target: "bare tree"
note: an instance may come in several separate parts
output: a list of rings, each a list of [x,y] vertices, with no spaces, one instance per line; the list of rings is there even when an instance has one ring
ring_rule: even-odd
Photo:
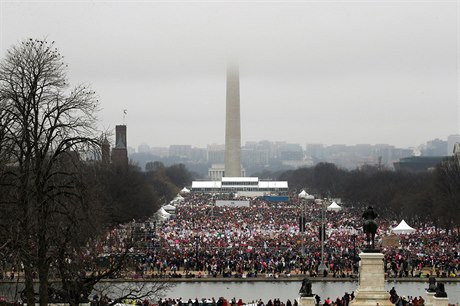
[[[137,241],[134,228],[126,226],[123,247],[118,246],[117,251],[101,254],[99,250],[102,246],[107,246],[107,233],[86,240],[84,246],[79,244],[79,239],[75,239],[73,235],[66,235],[68,241],[59,247],[59,255],[55,261],[60,277],[60,286],[52,289],[54,302],[66,302],[72,306],[89,301],[90,293],[97,293],[99,297],[108,296],[113,305],[125,299],[140,299],[147,298],[151,300],[157,298],[167,290],[172,287],[173,283],[161,281],[137,282],[112,282],[113,279],[129,277],[134,272],[133,265],[138,266],[138,262],[131,262],[134,256],[141,255],[138,249],[134,254],[132,250],[136,249]],[[85,232],[80,229],[79,233]],[[90,234],[91,230],[85,233]],[[72,228],[68,225],[67,229]]]
[[[113,220],[107,210],[112,207],[110,191],[113,184],[104,174],[110,165],[82,162],[80,156],[82,152],[99,150],[100,139],[95,135],[101,135],[96,130],[98,103],[95,94],[89,87],[82,85],[72,88],[67,84],[67,66],[53,44],[45,41],[29,39],[9,49],[6,58],[0,62],[0,239],[1,251],[13,253],[11,263],[23,268],[25,288],[23,298],[30,304],[35,304],[34,279],[37,274],[39,282],[39,303],[46,306],[51,300],[65,301],[73,305],[85,300],[101,280],[116,277],[124,269],[130,248],[129,243],[106,268],[99,265],[100,255],[95,244]],[[119,292],[121,297],[131,297],[153,296],[171,285],[160,283],[144,288],[129,287],[127,292]],[[141,194],[140,202],[151,203],[154,198],[152,190],[146,188],[132,194]],[[51,285],[51,278],[60,279],[59,286]]]
[[[79,190],[81,183],[73,165],[78,159],[79,152],[89,145],[97,143],[96,126],[98,103],[95,94],[88,86],[82,85],[70,89],[67,79],[67,65],[63,62],[63,57],[52,44],[42,40],[28,39],[10,48],[0,65],[0,152],[3,163],[0,177],[2,185],[9,193],[1,199],[15,208],[8,211],[15,220],[9,224],[15,250],[19,250],[19,257],[24,266],[27,303],[34,303],[33,278],[34,266],[38,271],[40,304],[48,305],[49,270],[55,253],[55,235],[58,231],[59,219],[62,213],[67,211],[69,204],[81,201]]]

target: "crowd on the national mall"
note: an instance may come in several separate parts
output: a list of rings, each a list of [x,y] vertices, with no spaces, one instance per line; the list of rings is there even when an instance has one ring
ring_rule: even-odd
[[[144,240],[131,252],[141,254],[134,257],[135,271],[130,275],[136,278],[165,277],[225,277],[240,278],[263,277],[280,278],[299,274],[311,277],[324,276],[337,278],[356,277],[358,266],[358,254],[366,245],[365,237],[362,231],[362,208],[347,207],[337,212],[328,211],[313,202],[292,201],[288,203],[282,202],[273,203],[262,200],[252,200],[250,207],[237,207],[215,206],[215,199],[196,195],[187,197],[185,201],[177,205],[175,217],[165,222],[142,226],[140,238]],[[393,235],[391,229],[396,225],[394,221],[378,218],[379,228],[376,238],[379,247],[385,256],[385,274],[390,278],[413,277],[426,277],[430,274],[440,277],[457,277],[460,268],[459,255],[459,234],[446,235],[444,230],[428,223],[418,224],[417,232],[406,235]],[[124,246],[124,237],[128,234],[125,226],[110,232],[110,245],[101,240],[100,249],[101,253],[108,254],[121,251]],[[320,231],[322,219],[325,226],[323,259],[328,271],[318,274],[321,259],[321,248]],[[299,217],[303,211],[306,216],[305,232],[299,231]]]
[[[324,207],[312,201],[270,202],[253,198],[249,207],[215,206],[215,198],[190,194],[182,203],[176,205],[174,218],[165,221],[139,225],[137,229],[143,242],[131,252],[139,254],[133,257],[133,270],[123,277],[142,278],[284,278],[300,275],[310,277],[357,278],[359,261],[358,255],[366,246],[365,236],[362,231],[362,208],[345,207],[339,211],[327,211]],[[377,220],[379,227],[376,238],[378,247],[384,255],[384,270],[388,278],[427,277],[431,276],[451,278],[458,277],[460,268],[459,253],[459,233],[449,234],[429,223],[419,223],[415,232],[411,234],[395,235],[392,230],[398,222],[380,217]],[[105,239],[111,244],[101,241],[99,247],[101,253],[108,254],[122,251],[130,228],[125,225],[110,232]],[[172,299],[161,299],[158,304],[162,306],[204,305],[215,306],[240,306],[241,301],[221,299],[184,301]],[[345,295],[335,298],[316,296],[318,305],[348,305],[355,293]],[[394,305],[424,305],[423,297],[400,297],[393,292]],[[297,302],[275,300],[245,302],[255,306],[296,306]],[[320,230],[322,221],[325,225],[323,259],[328,271],[320,273],[321,253]],[[303,212],[306,216],[305,232],[300,231],[299,217]]]
[[[216,197],[188,195],[183,202],[177,203],[173,217],[165,220],[120,225],[95,242],[94,248],[99,252],[102,259],[124,251],[132,234],[136,232],[135,243],[129,250],[130,260],[126,270],[120,277],[137,279],[142,278],[286,278],[300,275],[306,277],[357,278],[359,263],[359,253],[367,246],[362,229],[362,218],[363,208],[344,207],[339,211],[329,211],[315,201],[305,201],[293,196],[289,202],[270,202],[260,199],[251,199],[249,207],[216,206]],[[384,270],[387,278],[432,277],[459,278],[460,264],[460,236],[457,231],[447,235],[444,230],[429,223],[418,223],[413,234],[394,235],[391,230],[399,221],[378,217],[377,246],[384,255]],[[345,306],[354,296],[348,294],[333,300],[323,297],[317,304]],[[294,302],[270,301],[255,301],[253,306],[295,306]],[[183,305],[194,306],[194,301],[174,301],[170,299],[159,302],[163,306]],[[207,303],[211,306],[238,305],[225,299]],[[417,297],[412,297],[406,304],[401,298],[401,304],[424,305]],[[323,252],[321,252],[321,237],[320,230],[322,222],[325,226]],[[300,230],[299,217],[305,215],[304,231]],[[327,269],[323,271],[319,269],[322,259]]]

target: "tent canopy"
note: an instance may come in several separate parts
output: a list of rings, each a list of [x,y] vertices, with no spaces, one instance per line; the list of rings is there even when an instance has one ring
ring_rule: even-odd
[[[399,225],[392,229],[393,232],[397,234],[406,234],[415,232],[416,230],[408,225],[404,220],[402,220]]]
[[[162,207],[162,208],[167,211],[174,210],[176,210],[176,207],[170,204],[168,204]]]
[[[166,211],[162,206],[157,212],[157,214],[161,215],[162,216],[170,216],[171,214]]]
[[[185,193],[190,193],[190,190],[185,187],[181,190],[181,193],[187,194]]]
[[[171,218],[172,215],[169,213],[165,211],[163,207],[161,207],[155,214],[155,218],[159,221],[165,221]]]
[[[342,209],[334,200],[327,208],[328,211],[340,211]]]
[[[304,190],[302,190],[298,195],[299,198],[308,199],[314,199],[314,196],[313,196],[309,194]]]

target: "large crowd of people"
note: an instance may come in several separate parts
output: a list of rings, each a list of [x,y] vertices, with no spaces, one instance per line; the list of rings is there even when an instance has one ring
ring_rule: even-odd
[[[311,201],[305,202],[294,197],[290,202],[270,202],[259,199],[251,199],[249,207],[215,206],[215,198],[199,195],[189,195],[184,201],[177,205],[174,216],[168,220],[138,225],[138,239],[142,241],[131,251],[138,256],[133,257],[134,272],[132,277],[229,277],[240,278],[263,277],[287,277],[299,274],[313,277],[317,276],[340,277],[356,277],[359,252],[366,246],[365,237],[362,231],[362,208],[344,207],[341,211],[331,212],[326,210],[319,204]],[[424,277],[430,274],[440,277],[457,277],[460,268],[459,253],[459,233],[448,234],[431,224],[424,224],[414,233],[386,240],[391,234],[396,221],[377,218],[379,226],[377,236],[378,244],[385,257],[385,272],[390,278],[409,277]],[[125,227],[110,232],[110,245],[104,244],[101,251],[106,254],[122,249],[124,245],[119,243],[128,234]],[[324,223],[326,228],[323,258],[321,254],[320,228],[322,212],[325,214]],[[299,217],[303,212],[306,216],[305,232],[300,231]],[[320,275],[318,268],[322,261],[328,269],[324,275]]]
[[[358,255],[366,246],[365,236],[362,230],[362,208],[343,206],[340,211],[328,211],[323,204],[300,199],[294,196],[287,202],[270,202],[260,198],[249,200],[249,206],[233,207],[216,205],[216,196],[189,194],[179,203],[175,203],[175,213],[167,219],[156,216],[146,222],[125,224],[110,230],[104,236],[94,239],[92,247],[99,255],[101,265],[115,255],[128,250],[129,261],[120,277],[127,278],[281,278],[295,276],[349,278],[357,277],[359,261]],[[391,230],[399,221],[378,217],[377,246],[384,255],[384,268],[387,278],[420,277],[432,276],[450,278],[459,277],[460,263],[459,253],[460,235],[455,231],[448,233],[430,223],[419,223],[414,234],[394,235]],[[347,294],[342,297],[317,301],[317,305],[347,305],[352,296]],[[195,306],[197,301],[176,301],[168,299],[157,303],[163,306]],[[199,302],[200,305],[235,306],[241,304],[219,299]],[[259,301],[251,302],[255,306],[292,306],[291,301],[281,302],[275,300],[265,302]],[[324,244],[321,252],[321,223],[325,223]],[[305,215],[305,230],[301,232],[300,215]],[[412,298],[406,304],[421,305],[418,298]],[[328,268],[323,273],[320,267],[321,262]],[[11,270],[10,277],[14,278],[16,270]],[[130,301],[139,305],[146,301]],[[405,305],[403,299],[399,298],[399,302]],[[98,305],[104,303],[99,299]]]
[[[321,204],[299,200],[273,203],[258,199],[251,199],[249,207],[215,206],[215,198],[204,196],[192,195],[176,206],[175,214],[168,221],[143,224],[140,228],[143,249],[132,250],[143,254],[133,262],[136,270],[133,276],[146,278],[155,277],[227,277],[240,278],[263,277],[288,277],[294,275],[338,277],[357,277],[358,259],[357,255],[367,245],[362,229],[362,208],[344,207],[339,211],[327,211]],[[384,270],[388,278],[437,276],[451,278],[458,277],[460,267],[459,254],[459,232],[448,233],[428,223],[418,224],[419,228],[412,234],[394,235],[391,230],[399,221],[378,218],[377,245],[384,254]],[[166,299],[159,301],[158,305],[168,306],[181,305],[220,305],[295,306],[297,301],[280,302],[276,299],[264,302],[260,300],[254,301],[228,300],[221,298],[181,301]],[[316,297],[316,305],[348,305],[355,295],[347,293],[334,299]],[[425,305],[422,297],[403,297],[392,294],[396,305]],[[326,227],[323,258],[321,252],[320,227],[323,219]],[[299,217],[302,213],[306,215],[305,232],[300,231]],[[328,269],[324,275],[320,275],[319,266],[322,260]],[[126,227],[119,232],[115,231],[115,237],[126,235]],[[326,218],[321,218],[322,212]]]

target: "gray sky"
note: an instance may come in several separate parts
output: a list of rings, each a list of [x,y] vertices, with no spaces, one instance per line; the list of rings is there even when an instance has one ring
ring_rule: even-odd
[[[101,128],[111,128],[123,122],[123,109],[127,109],[128,140],[130,147],[145,143],[151,146],[167,146],[171,144],[189,144],[201,147],[214,143],[224,144],[225,92],[226,61],[230,58],[239,60],[240,74],[242,142],[264,140],[330,144],[387,143],[402,147],[415,146],[435,138],[446,139],[448,135],[459,133],[459,1],[235,1],[0,1],[0,57],[4,56],[10,46],[26,38],[45,38],[55,42],[69,64],[71,84],[89,83],[98,94],[101,102]]]

